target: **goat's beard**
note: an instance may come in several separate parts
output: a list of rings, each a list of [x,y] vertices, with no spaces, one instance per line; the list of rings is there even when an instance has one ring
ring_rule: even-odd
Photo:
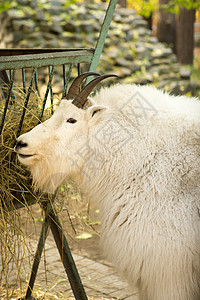
[[[50,164],[46,162],[42,161],[41,163],[39,162],[36,164],[29,167],[30,170],[33,177],[33,181],[34,191],[38,190],[47,193],[53,194],[56,190],[62,183],[66,177],[66,173],[64,172],[57,172],[57,170],[54,170]]]

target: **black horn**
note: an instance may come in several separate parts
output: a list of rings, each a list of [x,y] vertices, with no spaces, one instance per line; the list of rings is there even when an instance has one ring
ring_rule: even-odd
[[[79,96],[80,90],[80,88],[81,84],[86,77],[91,76],[100,76],[100,74],[93,72],[86,72],[88,73],[84,73],[75,78],[71,85],[67,94],[65,98],[65,99],[70,100],[74,99],[78,94]]]
[[[87,100],[87,98],[92,91],[98,83],[105,79],[109,78],[110,77],[118,77],[117,75],[113,74],[109,74],[105,75],[102,75],[94,79],[86,85],[80,93],[75,96],[73,101],[72,103],[76,106],[80,108],[84,108],[83,107]]]

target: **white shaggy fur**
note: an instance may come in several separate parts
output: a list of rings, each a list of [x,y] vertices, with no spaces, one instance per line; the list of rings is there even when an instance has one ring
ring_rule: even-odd
[[[86,110],[79,109],[68,101],[63,100],[53,116],[44,123],[39,125],[29,132],[19,137],[17,142],[27,143],[26,147],[16,147],[16,151],[19,155],[19,160],[30,168],[36,188],[53,193],[60,184],[66,179],[72,179],[84,193],[87,193],[91,200],[97,201],[101,212],[102,236],[102,243],[106,256],[127,279],[132,287],[137,287],[141,300],[200,300],[200,103],[197,99],[171,96],[152,87],[131,85],[115,85],[109,88],[102,89],[90,101],[93,105]],[[77,119],[76,123],[69,123],[69,118]]]

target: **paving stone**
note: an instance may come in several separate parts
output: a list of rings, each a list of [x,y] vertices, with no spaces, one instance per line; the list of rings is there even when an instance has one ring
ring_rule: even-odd
[[[96,300],[109,299],[129,299],[126,297],[131,296],[131,292],[128,289],[128,284],[121,279],[110,266],[106,261],[105,264],[97,262],[76,253],[72,254],[88,297],[92,297]],[[73,294],[65,272],[52,236],[47,238],[45,249],[45,257],[43,253],[35,283],[35,287],[39,286],[46,290],[51,291],[52,293],[60,291],[65,294],[65,297],[73,297]],[[13,287],[20,282],[22,286],[26,289],[31,270],[31,266],[33,259],[33,255],[27,250],[25,254],[26,258],[23,262],[23,266],[20,270],[20,274],[16,275],[17,268],[13,262],[10,266],[8,286]],[[37,241],[33,239],[30,243],[32,247],[31,253],[34,253],[37,246]],[[1,262],[0,264],[0,270],[1,268]]]

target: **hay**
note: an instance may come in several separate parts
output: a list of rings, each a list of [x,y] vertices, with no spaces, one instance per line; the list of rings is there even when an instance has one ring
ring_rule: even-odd
[[[25,223],[28,219],[34,221],[34,219],[32,211],[28,204],[30,200],[36,203],[44,197],[40,194],[33,193],[32,182],[30,175],[18,162],[13,149],[23,109],[26,96],[22,89],[14,87],[13,92],[16,98],[10,100],[7,111],[3,129],[0,139],[0,250],[1,254],[0,269],[0,279],[1,285],[8,285],[8,278],[11,264],[14,264],[17,271],[16,279],[20,281],[20,270],[22,267],[22,261],[24,256],[27,251],[31,254],[31,248],[28,239],[28,235],[24,234],[23,230]],[[31,94],[23,123],[22,129],[21,133],[28,131],[38,123],[38,117],[42,103],[36,92],[33,91]],[[25,203],[26,208],[26,212],[21,210],[16,209],[15,204],[19,205],[21,202]],[[0,98],[0,115],[3,115],[5,99]],[[48,118],[50,115],[49,110],[45,110],[44,118]]]
[[[15,142],[16,136],[18,130],[23,108],[24,108],[25,94],[19,88],[14,90],[16,98],[10,102],[7,112],[1,137],[0,156],[0,179],[1,199],[3,204],[6,207],[12,206],[13,201],[16,200],[22,199],[26,202],[26,193],[30,194],[34,199],[35,197],[32,191],[31,184],[31,179],[29,173],[21,167],[13,150]],[[21,131],[20,133],[26,132],[33,128],[38,122],[38,117],[40,109],[41,103],[41,99],[37,95],[37,93],[32,93],[29,102],[28,108],[27,108]],[[0,114],[3,114],[4,106],[4,101],[0,98]],[[49,111],[45,109],[45,114],[44,118],[49,117]]]
[[[36,204],[46,199],[44,195],[33,192],[31,176],[19,163],[13,149],[26,96],[22,89],[15,87],[13,90],[16,98],[11,100],[7,112],[2,133],[0,137],[0,254],[0,299],[16,299],[25,294],[24,289],[27,285],[30,269],[35,251],[32,246],[30,236],[36,232],[37,223],[41,223],[43,216],[42,210],[39,210],[39,206],[30,207],[27,201],[32,199]],[[62,225],[69,224],[71,230],[68,229],[68,237],[73,240],[76,235],[80,235],[83,230],[94,232],[93,222],[89,218],[89,207],[85,200],[80,197],[80,193],[70,182],[64,186],[60,187],[55,205],[55,210],[63,216],[62,221]],[[42,105],[42,101],[35,91],[32,91],[29,101],[22,127],[21,134],[30,130],[38,123],[38,118]],[[61,294],[57,295],[52,295],[46,292],[40,292],[39,287],[34,287],[34,291],[38,289],[34,296],[39,299],[69,299]],[[51,116],[51,106],[44,111],[43,121]],[[0,97],[0,117],[3,113],[5,100]],[[25,209],[16,209],[14,204],[23,202],[25,203]]]
[[[42,291],[42,290],[41,286],[37,285],[37,292],[33,292],[33,294],[32,296],[37,300],[75,300],[75,298],[67,295],[67,294],[60,292],[54,293],[46,292]],[[25,290],[22,291],[18,289],[13,292],[13,290],[11,293],[11,291],[7,293],[7,291],[0,288],[0,299],[4,299],[17,300],[24,296],[26,292]],[[106,298],[98,295],[94,297],[88,297],[88,300],[109,300],[112,298]]]

